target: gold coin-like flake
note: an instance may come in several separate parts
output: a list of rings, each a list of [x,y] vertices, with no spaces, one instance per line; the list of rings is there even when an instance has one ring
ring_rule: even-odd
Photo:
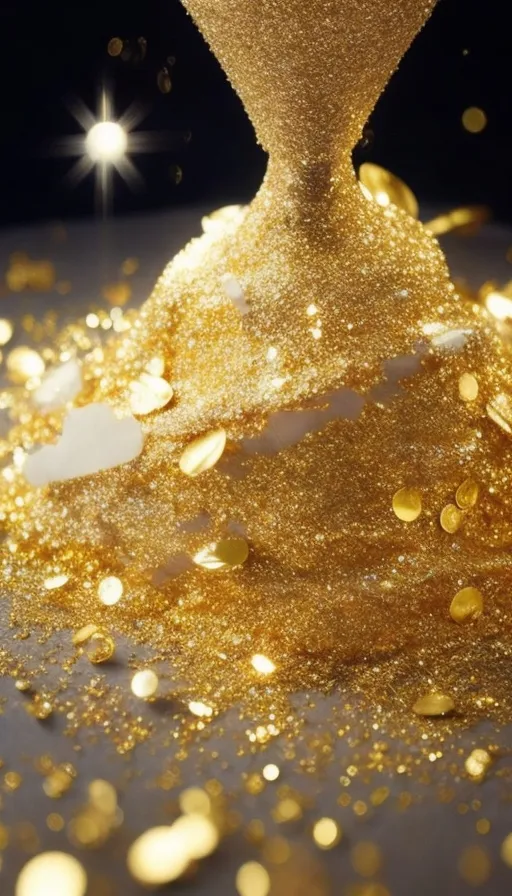
[[[224,429],[217,429],[201,437],[196,439],[186,447],[180,459],[179,464],[181,471],[187,475],[193,477],[213,467],[218,462],[224,451],[226,443],[226,434]]]
[[[247,542],[242,538],[228,538],[222,540],[203,549],[196,554],[193,558],[195,564],[207,570],[222,570],[231,569],[242,565],[247,560],[249,553],[249,548]]]
[[[466,509],[475,506],[478,500],[479,494],[479,484],[470,478],[468,478],[459,486],[456,492],[456,502],[459,508]]]
[[[169,383],[161,377],[143,373],[138,380],[134,381],[130,384],[130,406],[132,413],[138,416],[143,416],[163,408],[169,403],[173,396],[173,390]]]
[[[440,516],[440,524],[444,531],[450,534],[453,534],[458,531],[463,521],[463,514],[457,506],[453,504],[448,504],[442,509]]]
[[[453,711],[455,707],[453,699],[448,695],[440,693],[432,693],[423,696],[417,700],[413,707],[414,713],[421,716],[430,717],[434,717],[443,716]]]
[[[460,623],[475,619],[482,615],[484,602],[481,592],[475,588],[470,586],[464,588],[457,593],[453,599],[450,606],[450,616],[455,622]]]
[[[392,504],[393,510],[398,519],[405,522],[411,522],[417,519],[420,515],[422,511],[422,500],[420,492],[416,489],[412,488],[402,488],[394,494]]]
[[[462,400],[466,402],[472,402],[477,399],[479,392],[479,386],[478,381],[473,374],[466,372],[459,377],[459,394]]]

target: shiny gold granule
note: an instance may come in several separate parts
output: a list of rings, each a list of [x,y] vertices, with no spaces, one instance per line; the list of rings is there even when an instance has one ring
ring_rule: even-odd
[[[457,532],[461,526],[463,521],[463,514],[457,506],[453,504],[448,504],[442,509],[440,517],[440,524],[444,531],[450,534],[453,534]]]
[[[456,494],[456,500],[458,507],[464,510],[474,506],[477,503],[480,489],[478,483],[468,477],[457,489]]]
[[[450,713],[454,710],[455,706],[453,699],[448,695],[440,693],[429,693],[417,700],[413,707],[413,711],[418,715],[428,717],[432,717],[443,716]]]
[[[145,699],[152,697],[157,692],[159,681],[157,674],[152,669],[145,669],[136,672],[131,681],[131,690],[135,696]]]
[[[83,865],[75,858],[68,854],[60,852],[44,852],[29,860],[20,873],[16,883],[15,896],[47,896],[51,893],[55,894],[60,893],[70,896],[85,896],[87,885],[87,876]]]
[[[315,843],[320,849],[329,850],[338,844],[342,835],[341,829],[337,822],[332,818],[324,817],[315,822],[313,829],[313,839]]]
[[[482,614],[484,605],[484,601],[482,593],[471,585],[460,590],[454,597],[450,605],[450,615],[453,620],[458,623],[463,623],[470,620],[479,618]]]
[[[207,434],[195,440],[187,446],[180,458],[179,465],[182,472],[189,476],[194,477],[205,471],[214,467],[222,455],[224,451],[226,443],[226,432],[222,429],[218,429]]]
[[[87,657],[92,664],[100,664],[106,662],[111,659],[115,651],[115,643],[113,639],[108,633],[98,630],[93,633],[85,643],[84,649]]]
[[[420,492],[416,489],[410,488],[402,488],[393,495],[393,510],[398,519],[405,522],[411,522],[416,520],[420,515],[422,511],[422,501]]]

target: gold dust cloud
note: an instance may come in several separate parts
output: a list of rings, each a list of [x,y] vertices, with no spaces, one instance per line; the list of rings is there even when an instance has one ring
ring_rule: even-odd
[[[270,159],[266,178],[252,205],[222,210],[204,221],[205,232],[172,260],[139,313],[91,314],[56,337],[39,364],[25,353],[6,363],[15,385],[1,396],[14,424],[3,444],[1,515],[6,531],[2,575],[12,597],[11,623],[15,634],[67,632],[68,646],[99,666],[113,659],[117,634],[150,646],[159,661],[171,662],[187,685],[184,701],[191,714],[206,719],[264,682],[278,701],[296,688],[356,682],[372,705],[384,701],[401,712],[474,718],[493,709],[510,714],[510,603],[512,383],[509,346],[485,308],[465,300],[450,282],[444,257],[433,235],[394,201],[414,210],[408,189],[388,177],[379,185],[375,170],[360,189],[349,155],[370,110],[434,3],[421,0],[382,3],[329,0],[254,3],[250,0],[188,0],[187,5],[244,101]],[[36,412],[30,396],[45,367],[79,355],[84,384],[75,406],[103,402],[140,420],[145,439],[142,455],[126,465],[38,490],[28,487],[22,472],[28,451],[58,439],[65,411]],[[132,685],[135,693],[154,695],[155,681],[146,675]],[[99,329],[116,331],[105,348],[92,335]],[[437,221],[438,233],[453,225]]]

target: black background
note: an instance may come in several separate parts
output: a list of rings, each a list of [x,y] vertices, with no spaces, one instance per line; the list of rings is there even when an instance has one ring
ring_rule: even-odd
[[[117,116],[134,102],[144,107],[147,116],[138,129],[160,133],[160,151],[133,157],[144,183],[135,191],[116,177],[113,199],[114,214],[201,202],[212,204],[249,198],[257,188],[265,168],[265,156],[255,143],[253,132],[239,102],[178,0],[106,0],[90,4],[65,0],[0,0],[0,87],[1,101],[0,162],[0,225],[95,214],[93,176],[72,189],[65,178],[73,160],[51,155],[54,142],[64,135],[81,133],[68,107],[77,97],[94,110],[100,85],[106,80],[112,86]],[[431,21],[418,38],[368,123],[373,136],[355,150],[355,162],[375,161],[402,175],[422,200],[446,203],[484,202],[491,206],[496,218],[512,221],[512,104],[510,95],[511,77],[512,17],[510,0],[441,0]],[[108,57],[107,41],[116,36],[135,42],[143,36],[148,44],[144,61]],[[489,124],[480,135],[467,134],[460,121],[464,109],[474,105],[485,109]],[[158,72],[167,64],[172,82],[172,92],[163,95],[157,84]],[[177,165],[184,175],[176,184]]]

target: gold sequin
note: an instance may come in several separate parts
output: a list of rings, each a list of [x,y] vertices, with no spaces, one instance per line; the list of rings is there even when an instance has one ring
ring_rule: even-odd
[[[167,406],[173,397],[173,390],[169,383],[161,377],[152,376],[149,374],[141,374],[137,381],[133,381],[130,385],[130,406],[132,413],[138,416],[144,416]]]
[[[460,623],[479,618],[482,614],[484,605],[483,596],[479,590],[470,586],[464,588],[457,593],[453,599],[450,606],[450,613],[451,617],[455,622]]]
[[[448,504],[443,509],[440,516],[440,522],[441,526],[445,532],[452,534],[458,531],[463,521],[463,515],[460,509],[455,504]]]
[[[457,488],[456,495],[456,501],[459,508],[465,510],[476,505],[479,495],[479,484],[473,480],[468,478]]]
[[[413,707],[413,711],[418,715],[428,717],[432,717],[443,716],[453,711],[455,707],[454,701],[450,696],[440,693],[431,693],[425,695],[416,701]]]
[[[194,477],[205,471],[213,468],[222,455],[224,451],[226,443],[226,433],[222,428],[211,432],[195,440],[186,447],[181,456],[179,463],[181,471],[187,475]]]
[[[420,515],[422,511],[422,501],[421,494],[417,489],[411,488],[402,488],[394,494],[392,504],[393,510],[398,519],[405,522],[411,522],[416,520]]]
[[[215,571],[232,569],[244,564],[249,555],[249,547],[246,541],[242,538],[228,538],[220,541],[203,549],[194,555],[193,560],[195,564],[207,570]]]
[[[474,375],[466,372],[459,377],[459,393],[462,400],[466,402],[472,402],[477,399],[479,391],[478,381]]]

